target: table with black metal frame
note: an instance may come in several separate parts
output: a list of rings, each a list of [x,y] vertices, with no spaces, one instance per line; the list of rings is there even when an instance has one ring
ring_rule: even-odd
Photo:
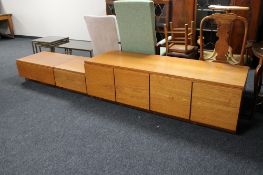
[[[73,50],[84,51],[85,51],[89,52],[89,56],[92,57],[93,55],[93,50],[92,43],[91,41],[75,40],[70,39],[68,43],[62,44],[58,46],[57,47],[57,48],[61,48],[65,49],[65,54],[67,54],[71,55]]]
[[[41,51],[42,46],[43,47],[47,48],[51,48],[50,49],[51,52],[55,52],[55,48],[60,45],[63,44],[68,43],[69,41],[69,37],[50,36],[47,37],[45,37],[32,40],[32,46],[33,52],[34,54],[39,52],[38,51],[42,52]]]

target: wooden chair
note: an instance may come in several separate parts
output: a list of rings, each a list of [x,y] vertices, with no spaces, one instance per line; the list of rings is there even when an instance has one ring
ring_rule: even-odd
[[[173,25],[171,21],[169,24],[169,30],[168,27],[165,23],[164,25],[164,29],[166,44],[166,55],[169,56],[179,57],[188,58],[195,58],[196,53],[197,51],[197,47],[194,46],[195,44],[194,38],[195,34],[195,24],[193,20],[191,23],[191,28],[188,27],[188,24],[185,24],[185,28],[173,28]]]
[[[201,22],[200,27],[200,60],[214,61],[218,62],[244,65],[244,56],[246,47],[248,28],[248,23],[246,18],[237,15],[232,13],[223,14],[219,14],[217,13],[212,15],[204,17]],[[243,36],[241,36],[243,39],[242,47],[240,55],[237,54],[233,54],[232,49],[230,45],[230,39],[232,30],[232,26],[234,22],[234,21],[238,20],[242,22],[244,27],[244,32]],[[214,21],[217,26],[217,34],[216,34],[218,38],[217,42],[216,42],[214,51],[208,51],[204,52],[204,36],[203,38],[204,24],[209,21]]]
[[[9,37],[10,36],[12,38],[14,38],[14,31],[12,19],[12,14],[0,14],[0,22],[3,21],[7,21],[10,33]]]

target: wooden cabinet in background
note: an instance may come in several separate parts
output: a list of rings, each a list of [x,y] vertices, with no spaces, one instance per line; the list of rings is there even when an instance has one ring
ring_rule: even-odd
[[[257,40],[257,35],[260,23],[260,20],[262,20],[261,14],[261,10],[262,0],[231,0],[231,5],[241,6],[245,6],[250,7],[250,10],[248,11],[235,11],[234,13],[238,14],[237,15],[245,17],[248,21],[249,25],[248,34],[248,40]],[[239,26],[243,24],[242,23],[236,22],[232,33],[231,44],[232,42],[234,52],[239,52],[241,47],[242,47],[242,37],[244,30],[241,29],[244,28]]]
[[[191,24],[191,21],[196,21],[196,8],[197,0],[171,0],[172,6],[172,11],[171,15],[172,17],[173,27],[179,28],[177,27],[184,27],[185,24]]]

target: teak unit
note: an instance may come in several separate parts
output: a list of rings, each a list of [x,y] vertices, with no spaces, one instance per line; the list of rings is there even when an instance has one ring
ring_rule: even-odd
[[[247,67],[236,66],[219,63],[215,63],[184,59],[167,57],[155,55],[146,55],[133,53],[117,52],[109,52],[85,61],[88,94],[129,105],[173,116],[194,122],[224,129],[235,133],[237,124],[240,105],[243,90],[246,80],[248,69]],[[116,99],[114,100],[114,95],[116,95]]]
[[[223,129],[234,132],[236,131],[240,104],[243,90],[246,80],[248,69],[247,67],[228,65],[229,64],[216,63],[154,55],[148,55],[116,51],[107,53],[88,59],[76,56],[47,52],[43,52],[23,58],[17,60],[17,66],[19,75],[29,79],[75,91],[108,100],[147,110],[169,115],[169,116],[183,119],[189,121]]]
[[[52,85],[56,85],[55,81],[53,68],[58,65],[62,64],[72,59],[72,56],[66,56],[62,54],[46,52],[43,52],[36,54],[25,57],[17,60],[16,62],[18,71],[20,76],[33,80],[41,82]]]

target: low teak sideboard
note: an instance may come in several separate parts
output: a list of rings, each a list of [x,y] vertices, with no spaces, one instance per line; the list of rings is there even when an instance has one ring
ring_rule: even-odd
[[[154,55],[148,55],[115,51],[117,52],[110,52],[91,58],[85,59],[67,55],[60,65],[51,65],[49,68],[53,69],[53,78],[56,85],[61,87],[104,99],[151,111],[160,113],[192,122],[200,124],[223,129],[232,132],[236,132],[241,100],[248,72],[248,68],[243,66],[229,65],[225,64],[178,58]],[[30,61],[33,65],[32,56],[29,56],[29,62],[27,57],[17,60],[18,71],[21,76],[31,79],[30,75],[30,71],[37,71],[28,67]],[[44,59],[41,57],[52,57],[59,60],[62,54],[42,52],[34,56],[35,60]],[[44,82],[39,78],[33,78],[33,80]],[[27,74],[22,73],[27,68]]]

